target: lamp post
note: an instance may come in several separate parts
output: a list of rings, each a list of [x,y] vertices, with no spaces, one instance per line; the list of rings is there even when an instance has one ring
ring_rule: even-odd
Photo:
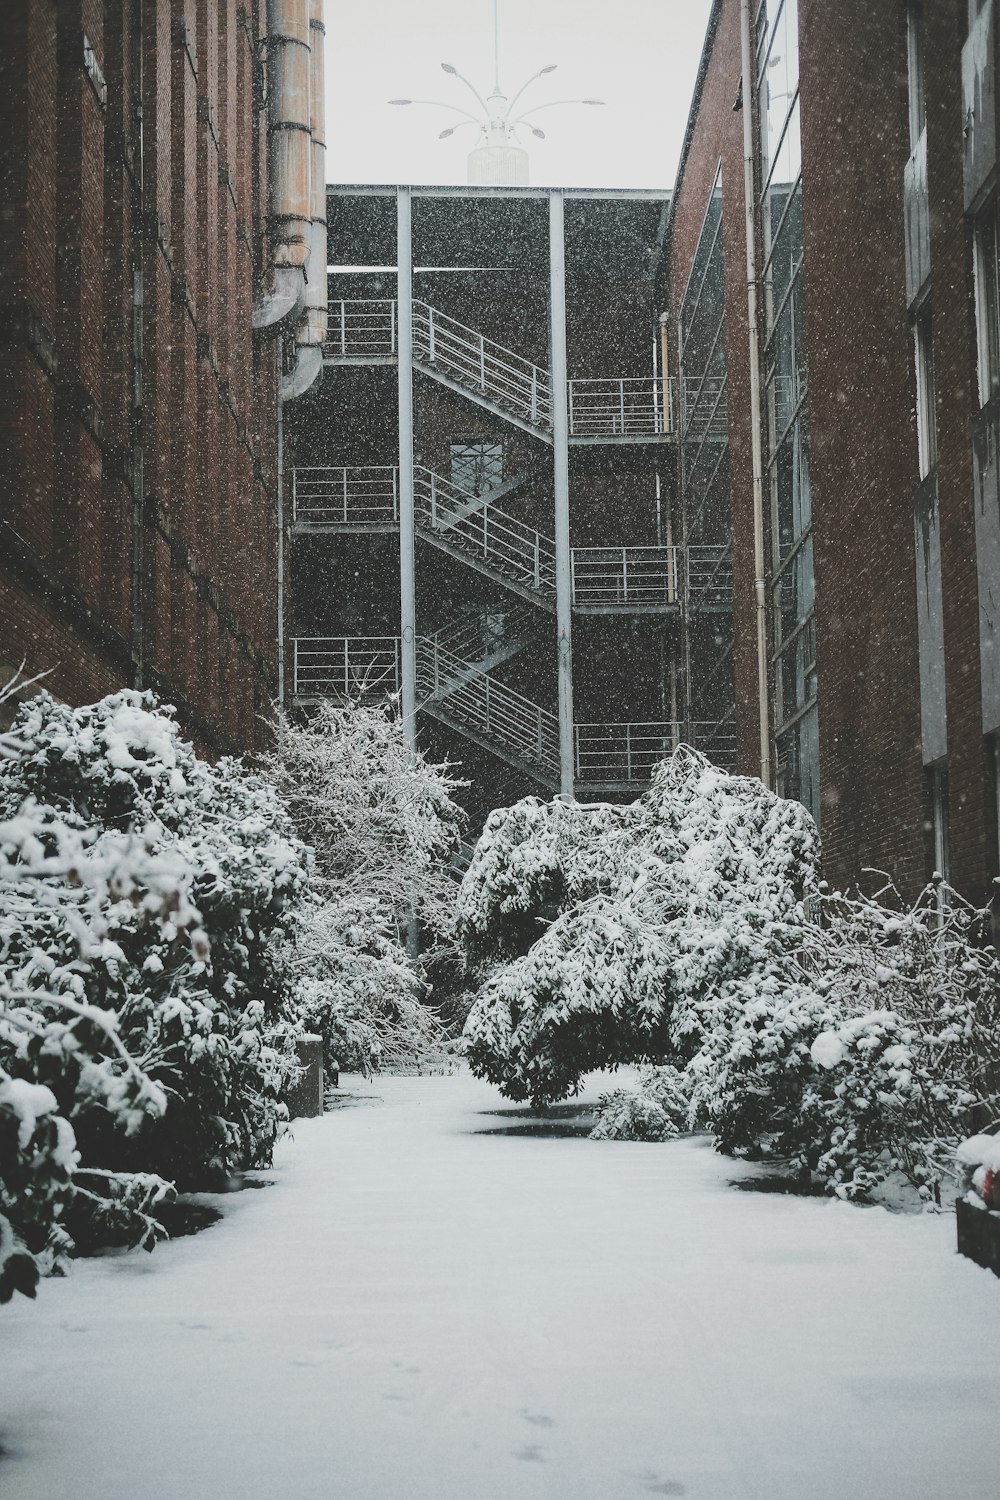
[[[494,77],[492,90],[486,98],[451,62],[441,62],[442,71],[459,80],[471,93],[479,106],[477,114],[443,101],[419,99],[394,99],[387,102],[395,106],[420,105],[445,109],[463,116],[461,121],[442,130],[439,139],[448,138],[465,125],[474,123],[481,135],[468,156],[468,180],[470,185],[526,185],[528,181],[528,156],[517,137],[517,130],[522,127],[543,140],[546,133],[528,118],[543,109],[575,105],[599,106],[605,102],[597,98],[562,99],[539,104],[516,115],[515,108],[527,90],[540,78],[555,71],[557,64],[546,65],[529,77],[509,100],[500,85],[498,0],[493,0],[494,42]]]

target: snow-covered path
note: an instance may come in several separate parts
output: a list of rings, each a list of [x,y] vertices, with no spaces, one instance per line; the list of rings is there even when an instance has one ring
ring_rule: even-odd
[[[994,1500],[1000,1493],[995,1421],[1000,1410],[1000,1281],[953,1255],[954,1222],[729,1188],[753,1170],[719,1158],[702,1138],[655,1146],[508,1132],[528,1123],[489,1088],[464,1076],[348,1082],[357,1094],[378,1096],[297,1125],[294,1140],[281,1146],[271,1188],[226,1197],[224,1220],[203,1233],[156,1250],[77,1264],[68,1280],[43,1284],[38,1302],[0,1309],[0,1493],[8,1500],[571,1500],[624,1500],[649,1494],[720,1500]]]

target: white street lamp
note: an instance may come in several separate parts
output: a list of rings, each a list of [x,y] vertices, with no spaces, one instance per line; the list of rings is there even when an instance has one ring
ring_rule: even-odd
[[[475,114],[442,101],[399,99],[389,100],[390,104],[400,106],[415,104],[445,109],[463,116],[463,120],[441,131],[439,139],[450,137],[465,124],[475,124],[480,132],[480,138],[468,156],[468,178],[470,185],[526,185],[528,181],[528,153],[518,142],[516,133],[519,127],[524,127],[536,137],[544,139],[546,133],[527,118],[543,109],[574,105],[602,105],[604,101],[594,98],[556,100],[537,105],[515,116],[514,108],[530,86],[543,76],[555,71],[557,64],[546,65],[528,78],[509,100],[502,90],[499,79],[499,33],[498,0],[493,0],[494,42],[494,77],[492,93],[486,99],[452,63],[443,62],[440,68],[466,86],[479,104],[481,113]]]

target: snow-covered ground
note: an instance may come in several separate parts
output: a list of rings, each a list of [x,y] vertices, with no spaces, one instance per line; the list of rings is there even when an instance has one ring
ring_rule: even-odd
[[[155,1250],[77,1263],[69,1280],[43,1283],[38,1302],[0,1309],[0,1493],[8,1500],[609,1500],[650,1494],[733,1500],[998,1500],[1000,1477],[995,1423],[1000,1406],[1000,1281],[955,1255],[952,1217],[909,1216],[729,1187],[756,1170],[718,1157],[702,1137],[653,1146],[529,1132],[530,1119],[467,1076],[347,1081],[358,1101],[296,1128],[279,1150],[271,1187],[221,1198],[222,1222]]]

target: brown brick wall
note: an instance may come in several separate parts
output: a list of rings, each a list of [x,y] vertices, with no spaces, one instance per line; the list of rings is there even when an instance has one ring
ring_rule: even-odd
[[[799,0],[806,294],[823,837],[826,874],[836,884],[858,884],[867,866],[887,871],[911,897],[930,871],[927,784],[921,756],[913,494],[918,475],[912,342],[904,285],[903,172],[908,153],[905,5]],[[970,417],[976,406],[971,230],[963,212],[960,53],[965,30],[965,0],[926,0],[929,177],[951,816],[950,860],[955,886],[974,899],[985,898],[997,866],[995,820],[981,718]],[[672,315],[675,320],[717,165],[722,160],[734,544],[737,709],[740,769],[755,772],[757,735],[743,201],[741,115],[732,108],[740,73],[739,0],[719,0],[716,30],[674,210],[670,258]]]
[[[122,0],[13,0],[5,12],[0,82],[0,456],[6,480],[0,505],[0,656],[33,672],[51,669],[50,688],[73,702],[139,679],[177,703],[185,729],[209,750],[248,748],[261,739],[257,717],[275,691],[275,348],[254,346],[249,320],[261,258],[261,154],[254,143],[263,123],[253,86],[262,7],[228,0]],[[133,271],[142,265],[142,425],[133,411]],[[81,34],[86,33],[108,86],[104,108],[83,67]],[[141,434],[144,475],[141,504],[133,488],[135,444]],[[139,15],[141,19],[142,150],[137,128]],[[136,547],[143,558],[138,590],[131,569]]]

